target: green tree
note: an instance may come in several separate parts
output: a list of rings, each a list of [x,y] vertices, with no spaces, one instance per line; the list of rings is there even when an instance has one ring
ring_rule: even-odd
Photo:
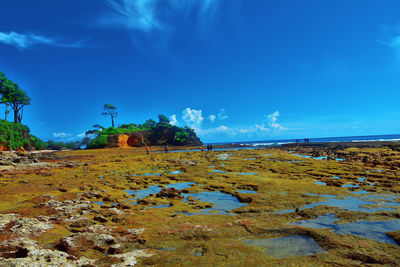
[[[169,124],[170,120],[164,115],[163,114],[159,114],[158,116],[159,120],[159,123],[162,124]]]
[[[4,104],[5,106],[5,119],[3,120],[7,120],[8,115],[10,111],[11,110],[8,110],[9,105],[6,98],[3,96],[8,89],[9,86],[12,86],[11,81],[7,79],[4,73],[0,72],[0,104]]]
[[[23,112],[24,106],[29,105],[31,100],[25,91],[20,88],[19,85],[6,78],[5,73],[0,73],[0,85],[1,103],[6,104],[6,117],[9,112],[7,108],[9,106],[13,109],[14,113],[14,123],[22,123]]]
[[[149,119],[143,124],[146,125],[147,125],[151,127],[155,127],[156,125],[156,121],[152,120],[154,119]]]
[[[117,114],[116,109],[118,109],[114,106],[110,104],[105,104],[104,107],[104,113],[103,111],[102,115],[107,116],[111,116],[112,126],[114,129],[114,118],[117,117],[118,112]]]

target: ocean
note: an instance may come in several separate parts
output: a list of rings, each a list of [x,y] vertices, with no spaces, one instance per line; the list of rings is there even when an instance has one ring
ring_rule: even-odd
[[[359,136],[336,137],[314,138],[310,138],[308,139],[310,143],[327,142],[361,142],[384,141],[392,141],[396,142],[400,141],[400,134],[393,134],[391,135],[381,135]],[[275,145],[280,145],[285,144],[296,143],[296,140],[300,140],[300,143],[304,143],[306,139],[281,139],[279,140],[267,140],[261,141],[229,142],[213,143],[213,145],[233,145],[242,146],[259,147]]]

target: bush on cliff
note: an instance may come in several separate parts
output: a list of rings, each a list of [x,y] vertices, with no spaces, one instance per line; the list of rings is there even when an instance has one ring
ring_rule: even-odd
[[[29,137],[29,128],[26,126],[19,123],[12,123],[4,120],[0,120],[0,146],[4,144],[7,149],[12,149],[10,150],[19,149],[22,147],[25,147],[29,145],[31,141],[26,137]]]
[[[87,148],[103,148],[109,146],[109,136],[112,135],[128,134],[138,132],[143,132],[148,140],[150,141],[149,145],[161,145],[165,144],[176,145],[201,145],[202,143],[197,137],[193,129],[186,126],[184,128],[176,126],[170,124],[166,116],[160,114],[159,119],[160,120],[157,124],[154,120],[149,119],[143,124],[139,124],[137,125],[132,123],[128,124],[124,124],[116,128],[111,127],[107,128],[101,127],[94,127],[99,129],[97,130],[91,130],[86,133],[88,134],[97,136],[92,140],[87,144]]]
[[[34,146],[36,150],[42,150],[46,148],[47,148],[48,145],[49,144],[43,141],[39,138],[31,134],[30,137],[31,141],[32,139],[33,146]]]
[[[106,147],[108,144],[108,135],[101,134],[87,144],[87,148],[89,149],[102,148]]]

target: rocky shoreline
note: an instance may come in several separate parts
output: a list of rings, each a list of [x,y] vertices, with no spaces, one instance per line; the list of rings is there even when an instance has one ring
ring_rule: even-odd
[[[157,153],[162,148],[153,146],[149,156],[142,148],[82,150],[35,154],[18,152],[5,152],[1,156],[4,168],[0,176],[0,266],[8,266],[133,266],[160,265],[164,266],[191,265],[235,266],[245,264],[256,266],[273,265],[332,266],[379,265],[396,266],[400,259],[399,253],[400,201],[400,154],[396,144],[336,144],[286,145],[267,149]],[[275,255],[265,247],[272,238],[281,238],[286,245],[278,250],[280,254]],[[313,241],[312,254],[290,254],[296,247],[300,253]]]

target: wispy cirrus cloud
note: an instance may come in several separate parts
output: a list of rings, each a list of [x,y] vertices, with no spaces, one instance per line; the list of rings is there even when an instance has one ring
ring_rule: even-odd
[[[169,31],[174,27],[172,22],[173,18],[180,17],[184,18],[189,17],[190,14],[194,14],[200,20],[214,13],[219,3],[224,0],[103,0],[109,8],[109,12],[100,19],[100,25],[118,26],[130,29],[139,30],[148,33],[155,31]]]
[[[382,25],[381,28],[381,36],[379,40],[378,38],[378,42],[386,46],[399,50],[400,48],[400,23],[396,25]]]
[[[31,33],[19,33],[13,31],[9,32],[0,32],[0,43],[8,45],[14,46],[21,51],[32,47],[36,45],[43,45],[59,47],[73,48],[77,48],[84,47],[86,41],[80,41],[69,43],[64,43],[52,38]]]

